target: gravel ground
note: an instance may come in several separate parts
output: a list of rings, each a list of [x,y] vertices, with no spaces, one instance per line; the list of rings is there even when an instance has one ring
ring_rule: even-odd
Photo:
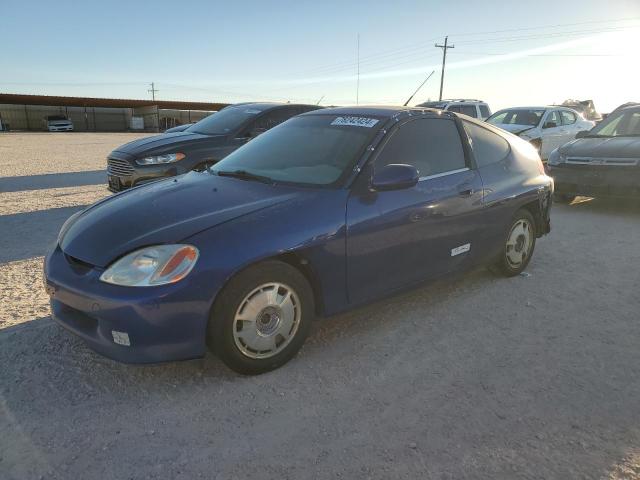
[[[0,268],[0,479],[272,478],[529,479],[637,479],[640,471],[640,206],[593,200],[553,207],[553,234],[539,241],[527,275],[505,280],[482,270],[446,280],[319,322],[299,356],[280,370],[257,377],[239,377],[210,355],[201,360],[150,366],[127,366],[99,357],[51,320],[41,284],[41,260],[66,216],[107,193],[97,178],[107,151],[134,136],[122,134],[18,134],[0,135],[0,229],[2,236]],[[44,174],[60,173],[52,183]]]

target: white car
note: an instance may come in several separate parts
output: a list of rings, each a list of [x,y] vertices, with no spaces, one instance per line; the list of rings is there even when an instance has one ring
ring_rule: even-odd
[[[548,106],[546,107],[523,107],[511,108],[498,111],[488,118],[487,122],[512,133],[530,142],[538,151],[542,159],[547,159],[550,153],[557,148],[574,139],[578,132],[589,130],[595,126],[595,122],[585,119],[579,112],[566,107]]]
[[[434,108],[446,111],[450,111],[464,114],[468,116],[482,120],[486,120],[491,115],[491,111],[487,103],[480,100],[470,99],[446,99],[448,100],[434,101],[429,101],[415,106],[420,107]]]
[[[43,121],[45,130],[50,132],[69,131],[74,131],[74,126],[71,120],[62,115],[51,115],[44,118]]]

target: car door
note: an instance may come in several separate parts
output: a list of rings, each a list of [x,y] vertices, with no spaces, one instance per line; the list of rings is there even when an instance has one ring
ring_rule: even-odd
[[[552,151],[563,143],[563,140],[566,136],[566,130],[563,128],[559,110],[548,110],[543,119],[541,125],[541,138],[542,142],[541,149],[541,158],[546,159]]]
[[[358,303],[438,275],[462,266],[473,253],[474,234],[481,227],[474,216],[482,207],[482,185],[480,177],[471,164],[468,146],[463,144],[461,135],[463,131],[458,121],[448,118],[418,118],[402,123],[387,134],[386,141],[375,158],[364,168],[352,190],[347,203],[347,270],[349,302]],[[413,164],[420,173],[420,179],[414,187],[398,190],[375,192],[369,186],[372,175],[387,164]]]
[[[579,126],[578,116],[573,112],[569,110],[561,110],[560,113],[562,124],[565,134],[563,139],[559,146],[561,146],[570,141],[573,140],[580,129]]]

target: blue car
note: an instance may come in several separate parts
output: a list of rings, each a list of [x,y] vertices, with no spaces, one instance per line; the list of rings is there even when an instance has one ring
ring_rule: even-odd
[[[292,358],[302,346],[314,317],[331,315],[454,272],[491,264],[510,277],[522,272],[531,259],[537,238],[549,232],[553,180],[545,174],[539,155],[527,142],[499,129],[455,113],[403,107],[356,107],[318,110],[298,116],[256,138],[209,169],[138,187],[104,200],[71,217],[61,229],[56,246],[45,259],[45,279],[54,318],[104,356],[128,363],[156,362],[201,357],[209,346],[231,369],[246,374],[257,374],[277,368]]]

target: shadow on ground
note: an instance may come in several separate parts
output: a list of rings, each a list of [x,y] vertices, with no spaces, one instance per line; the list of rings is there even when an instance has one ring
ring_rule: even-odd
[[[14,192],[45,189],[106,184],[106,170],[90,171],[22,176],[8,177],[0,177],[0,193],[7,192]]]

